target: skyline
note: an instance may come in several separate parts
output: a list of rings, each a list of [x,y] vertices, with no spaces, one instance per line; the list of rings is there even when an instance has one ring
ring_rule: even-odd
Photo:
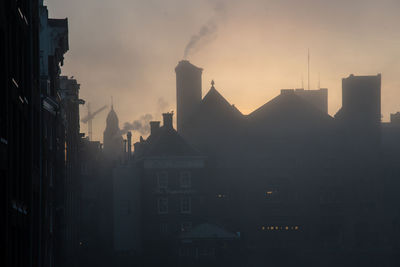
[[[332,117],[341,107],[341,79],[351,75],[375,75],[382,72],[382,112],[384,121],[389,121],[389,114],[400,110],[400,105],[395,102],[399,97],[400,78],[396,78],[400,67],[400,54],[397,47],[400,43],[399,23],[396,16],[400,6],[396,1],[336,1],[332,4],[321,1],[304,1],[300,4],[294,1],[260,1],[254,0],[243,3],[239,1],[199,1],[188,3],[176,0],[166,2],[160,1],[100,1],[88,0],[84,2],[74,0],[68,1],[46,1],[51,17],[69,17],[70,48],[61,74],[75,77],[81,85],[81,97],[92,104],[92,110],[110,103],[110,96],[114,97],[114,107],[119,117],[121,129],[125,122],[131,122],[148,113],[162,117],[156,105],[160,97],[167,102],[166,111],[175,110],[175,77],[174,68],[183,57],[184,50],[191,37],[197,34],[202,27],[211,21],[216,29],[205,44],[186,58],[203,69],[203,96],[209,91],[211,79],[215,80],[215,88],[244,114],[250,113],[279,94],[280,89],[300,88],[302,76],[307,89],[307,49],[311,54],[311,89],[317,89],[319,74],[321,86],[328,88],[328,103],[329,113]],[[102,141],[107,112],[103,112],[93,121],[94,139]],[[81,125],[81,132],[87,132],[86,125]],[[81,110],[82,118],[86,113],[85,106]]]

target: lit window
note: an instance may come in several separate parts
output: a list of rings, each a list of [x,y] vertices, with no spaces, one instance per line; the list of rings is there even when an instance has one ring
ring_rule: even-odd
[[[164,214],[168,213],[168,198],[158,198],[158,213],[160,214]]]
[[[180,186],[183,188],[190,188],[191,186],[191,173],[188,171],[184,171],[180,173]]]
[[[226,195],[224,194],[216,194],[216,197],[220,199],[226,198]]]
[[[265,191],[265,198],[271,200],[277,200],[279,195],[279,192],[277,188],[271,188]]]
[[[262,226],[261,229],[264,230],[265,230],[265,226]]]
[[[180,204],[181,208],[181,213],[191,213],[191,198],[189,197],[182,197],[181,200]]]
[[[168,173],[164,171],[162,172],[158,172],[157,175],[157,184],[159,189],[166,189],[168,186]]]

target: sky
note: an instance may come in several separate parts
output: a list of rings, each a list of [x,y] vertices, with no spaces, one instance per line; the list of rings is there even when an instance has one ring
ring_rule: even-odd
[[[341,79],[350,75],[371,75],[382,74],[382,113],[384,121],[388,121],[391,114],[400,110],[400,0],[245,0],[67,0],[46,0],[51,18],[68,18],[69,28],[69,50],[65,56],[62,74],[75,77],[81,85],[80,97],[91,103],[92,111],[104,105],[110,106],[111,96],[122,128],[125,122],[131,122],[151,113],[154,119],[161,119],[161,112],[176,110],[175,74],[174,69],[187,51],[186,58],[203,69],[203,97],[208,91],[213,78],[216,89],[232,104],[245,114],[250,113],[279,94],[280,89],[307,87],[307,51],[310,50],[310,89],[328,88],[328,100],[329,114],[333,116],[341,106]],[[102,141],[107,110],[99,114],[93,121],[93,139]],[[87,126],[81,122],[81,131],[87,133]],[[87,113],[86,107],[81,107],[81,117]],[[133,133],[136,140],[140,133]]]

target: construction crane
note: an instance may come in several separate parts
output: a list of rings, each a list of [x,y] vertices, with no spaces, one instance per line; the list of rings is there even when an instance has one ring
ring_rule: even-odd
[[[81,119],[81,123],[82,122],[88,125],[88,132],[89,140],[92,141],[92,121],[96,115],[102,111],[107,108],[107,105],[104,106],[100,108],[94,112],[92,114],[91,110],[91,106],[89,102],[87,104],[87,112],[88,110],[87,116]]]

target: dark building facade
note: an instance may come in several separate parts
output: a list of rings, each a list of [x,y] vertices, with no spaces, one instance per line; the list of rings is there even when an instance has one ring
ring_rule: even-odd
[[[0,76],[0,82],[2,90],[2,96],[0,100],[0,171],[1,183],[0,187],[1,203],[1,216],[0,266],[39,266],[42,259],[40,253],[40,247],[33,248],[33,244],[37,244],[39,237],[35,234],[38,228],[38,211],[35,204],[39,199],[40,168],[39,145],[40,132],[39,128],[40,108],[39,73],[39,44],[38,33],[39,29],[38,12],[38,1],[28,0],[21,1],[1,1],[0,6],[0,65],[2,70]]]
[[[379,262],[390,264],[397,262],[393,234],[398,232],[398,208],[392,189],[400,187],[394,176],[399,172],[397,150],[379,145],[384,141],[381,135],[380,104],[381,76],[351,76],[343,80],[343,106],[334,118],[326,114],[327,93],[326,89],[305,91],[283,90],[281,94],[248,115],[243,115],[218,92],[213,83],[209,91],[186,120],[184,135],[186,141],[207,156],[207,191],[216,196],[208,207],[209,215],[225,227],[241,233],[245,244],[245,255],[253,255],[248,258],[250,264],[262,264],[267,263],[285,265],[298,264],[302,265],[357,266],[361,264],[374,266]],[[195,89],[200,85],[196,79],[191,81],[196,84]],[[177,92],[181,86],[177,82]]]

